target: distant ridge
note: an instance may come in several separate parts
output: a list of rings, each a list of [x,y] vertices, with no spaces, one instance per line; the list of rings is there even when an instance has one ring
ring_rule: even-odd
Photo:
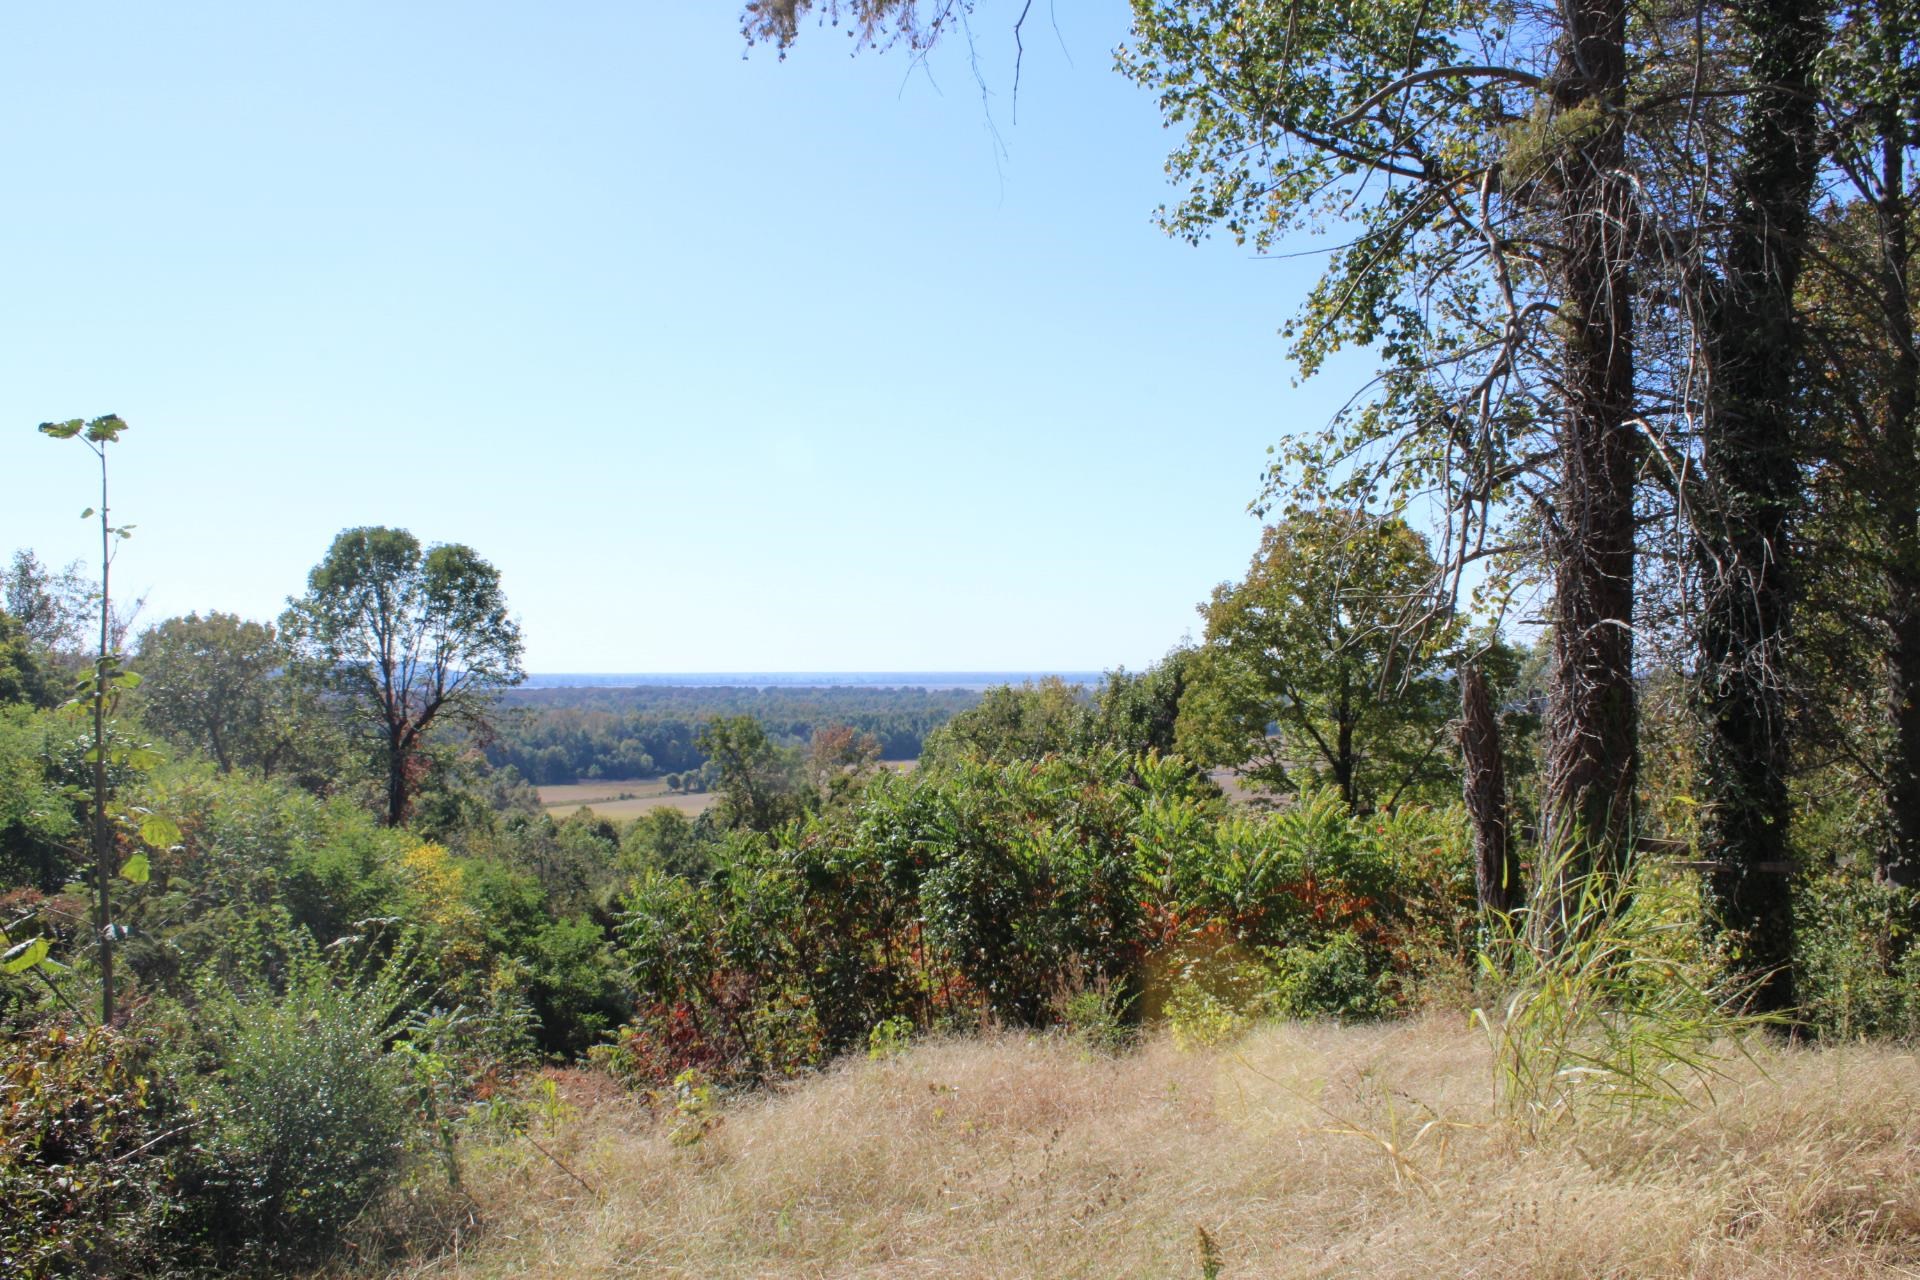
[[[521,687],[529,689],[584,687],[622,688],[639,687],[826,688],[905,688],[981,690],[1004,684],[1017,685],[1055,675],[1069,684],[1093,685],[1104,679],[1101,672],[1049,671],[979,672],[953,671],[906,671],[898,672],[723,672],[697,673],[531,673]]]

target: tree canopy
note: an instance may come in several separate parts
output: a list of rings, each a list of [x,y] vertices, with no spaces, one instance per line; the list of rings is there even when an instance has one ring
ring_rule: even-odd
[[[491,706],[490,693],[523,680],[521,628],[510,615],[497,570],[464,544],[441,544],[426,549],[406,530],[366,526],[343,531],[309,576],[307,594],[290,600],[280,628],[308,675],[340,697],[343,710],[371,747],[386,777],[386,818],[391,825],[403,821],[417,779],[418,753],[425,735],[439,722],[482,724]]]
[[[141,698],[149,725],[210,755],[222,771],[230,771],[238,764],[249,764],[271,773],[273,758],[273,678],[288,656],[277,640],[273,627],[215,611],[203,618],[196,613],[164,621],[142,634],[135,666],[142,676]]]
[[[1267,787],[1293,792],[1320,782],[1334,786],[1355,810],[1393,802],[1447,776],[1448,761],[1441,742],[1455,706],[1450,676],[1457,633],[1449,624],[1421,626],[1433,590],[1434,564],[1423,539],[1403,521],[1325,507],[1302,512],[1269,527],[1243,581],[1220,585],[1201,610],[1207,624],[1179,719],[1178,742],[1183,753],[1209,764],[1228,764]]]

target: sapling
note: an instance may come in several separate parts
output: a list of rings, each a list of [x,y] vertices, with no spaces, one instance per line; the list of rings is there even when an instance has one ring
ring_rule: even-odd
[[[89,701],[93,724],[93,745],[87,756],[92,772],[90,831],[96,899],[95,908],[101,987],[101,1023],[110,1026],[115,1014],[114,957],[115,926],[112,919],[113,835],[108,806],[109,794],[106,722],[110,692],[135,686],[140,677],[120,668],[120,655],[115,651],[111,610],[110,577],[115,542],[131,537],[132,527],[110,524],[107,449],[127,428],[120,416],[111,414],[88,420],[40,423],[39,431],[55,439],[79,439],[98,458],[100,473],[100,505],[83,511],[81,519],[98,519],[101,541],[98,644],[91,676],[83,679],[75,701]],[[146,854],[137,851],[118,872],[137,884],[146,881],[148,873]]]

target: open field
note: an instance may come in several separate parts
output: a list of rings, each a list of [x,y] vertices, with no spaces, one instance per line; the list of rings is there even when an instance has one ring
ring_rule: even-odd
[[[663,793],[655,796],[637,796],[619,799],[603,799],[599,801],[545,806],[548,813],[556,819],[564,818],[583,808],[590,808],[599,817],[626,822],[658,808],[674,808],[691,818],[703,813],[717,802],[717,796],[711,793],[691,794]]]
[[[669,790],[663,781],[657,778],[614,780],[537,787],[543,808],[556,819],[563,818],[581,808],[590,808],[601,817],[623,821],[638,817],[656,807],[672,807],[692,817],[711,807],[718,799],[712,792],[685,794]]]
[[[1226,1049],[1182,1054],[1163,1037],[1122,1058],[1099,1057],[1066,1040],[1012,1036],[924,1044],[891,1061],[853,1060],[793,1088],[727,1103],[701,1141],[676,1145],[670,1104],[656,1116],[596,1075],[555,1073],[579,1110],[537,1134],[552,1160],[524,1142],[473,1152],[468,1182],[482,1225],[452,1252],[395,1273],[409,1277],[1202,1277],[1202,1229],[1224,1277],[1705,1277],[1859,1277],[1920,1275],[1920,1062],[1892,1046],[1806,1050],[1759,1043],[1697,1107],[1640,1119],[1595,1119],[1535,1137],[1494,1110],[1487,1044],[1455,1014],[1387,1025],[1278,1024]]]
[[[685,794],[669,790],[659,777],[544,786],[537,788],[542,805],[551,816],[559,820],[582,808],[590,808],[601,817],[623,821],[630,820],[658,807],[676,808],[690,817],[698,816],[718,801],[713,792]],[[900,773],[911,772],[918,763],[913,760],[882,761],[883,767]]]

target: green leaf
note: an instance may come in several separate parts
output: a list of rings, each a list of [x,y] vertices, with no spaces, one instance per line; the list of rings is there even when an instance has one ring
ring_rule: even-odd
[[[82,419],[75,419],[62,422],[46,422],[39,424],[38,431],[55,439],[68,439],[77,436],[85,425]]]
[[[96,514],[95,509],[89,506],[81,514],[80,518],[84,520],[90,518]]]
[[[150,866],[148,856],[143,852],[136,852],[122,866],[119,873],[123,878],[134,884],[146,884],[150,879]]]
[[[127,424],[116,414],[108,414],[94,419],[86,424],[85,431],[87,440],[94,442],[109,442],[116,441],[121,433],[127,428]]]
[[[150,815],[143,819],[140,825],[141,839],[146,843],[157,848],[168,848],[180,842],[181,832],[177,825],[165,817],[157,815]]]
[[[0,956],[0,971],[10,974],[23,973],[44,961],[50,949],[50,943],[45,937],[28,940],[12,947]]]
[[[143,681],[143,677],[134,672],[129,671],[120,673],[113,682],[117,687],[130,690],[138,687]]]

